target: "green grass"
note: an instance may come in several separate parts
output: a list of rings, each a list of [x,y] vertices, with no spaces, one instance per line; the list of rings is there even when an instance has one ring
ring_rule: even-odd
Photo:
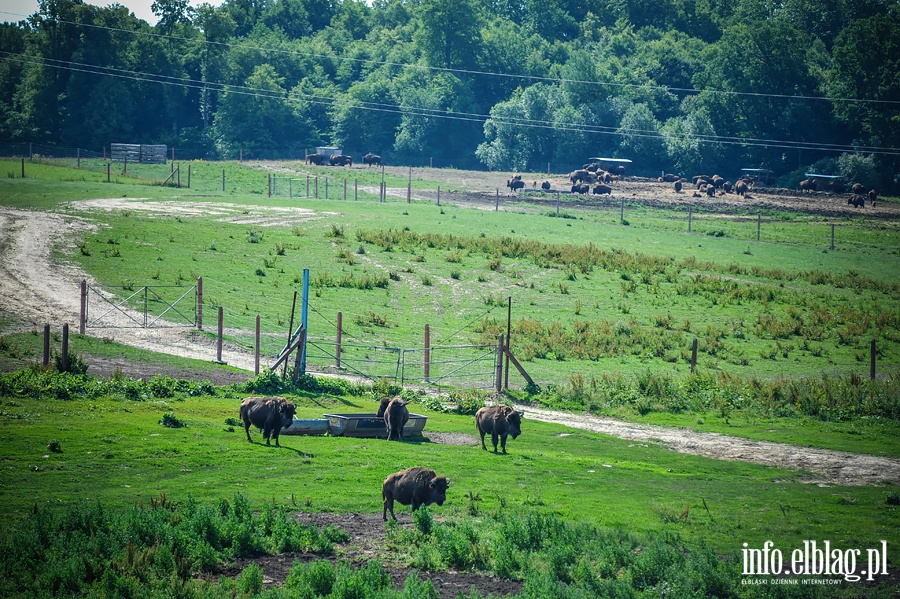
[[[654,444],[637,443],[527,420],[522,437],[509,443],[510,455],[495,455],[474,446],[452,446],[423,442],[399,443],[339,437],[282,437],[282,448],[256,443],[248,444],[240,428],[227,425],[225,419],[237,417],[240,394],[227,393],[219,397],[149,397],[141,402],[112,397],[64,400],[3,397],[1,432],[5,458],[0,480],[5,519],[18,519],[34,505],[51,507],[93,501],[118,510],[155,496],[182,497],[188,494],[205,503],[240,491],[253,503],[272,499],[280,503],[300,502],[312,511],[380,512],[380,483],[387,474],[415,464],[426,464],[453,481],[447,513],[463,512],[469,492],[480,497],[485,510],[504,504],[540,506],[567,519],[643,533],[676,531],[693,543],[705,538],[719,553],[738,549],[737,540],[759,547],[766,539],[777,538],[783,546],[797,546],[806,538],[829,539],[838,547],[869,547],[890,536],[900,523],[898,512],[884,503],[890,487],[820,487],[796,482],[798,474],[774,468],[676,454]],[[377,402],[370,397],[297,396],[298,418],[320,418],[324,412],[373,411]],[[475,433],[473,418],[423,410],[429,418],[426,431]],[[159,424],[169,412],[187,426],[171,429]],[[691,516],[673,523],[668,516],[688,504]],[[48,451],[50,442],[57,441],[60,452]],[[897,559],[896,548],[890,547],[892,562]]]

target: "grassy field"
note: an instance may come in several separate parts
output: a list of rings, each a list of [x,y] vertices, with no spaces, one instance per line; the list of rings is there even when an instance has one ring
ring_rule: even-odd
[[[333,336],[337,312],[343,312],[344,340],[389,347],[420,347],[426,323],[434,345],[491,342],[506,328],[507,298],[512,297],[513,350],[543,389],[527,395],[513,372],[513,397],[552,407],[607,414],[636,421],[894,457],[899,455],[897,372],[900,363],[899,236],[891,224],[852,219],[841,221],[837,248],[826,250],[828,223],[802,214],[767,213],[766,241],[756,243],[756,214],[696,214],[691,235],[678,212],[632,203],[623,227],[615,209],[544,211],[523,203],[498,212],[418,201],[377,202],[377,195],[361,193],[358,201],[267,197],[267,172],[253,165],[193,163],[191,190],[77,176],[71,170],[41,164],[28,179],[0,178],[0,204],[20,208],[61,211],[95,220],[102,226],[55,252],[110,287],[191,283],[203,275],[206,308],[224,307],[232,341],[248,347],[251,322],[260,313],[269,354],[282,345],[292,300],[304,267],[311,270],[310,332]],[[557,580],[602,597],[595,578],[629,587],[620,596],[660,597],[664,580],[673,589],[691,589],[687,575],[731,580],[722,596],[776,596],[776,589],[740,589],[734,560],[701,572],[678,560],[705,555],[731,556],[772,539],[787,552],[814,538],[841,548],[873,548],[887,539],[890,565],[897,563],[897,486],[848,487],[800,483],[801,472],[673,453],[656,443],[638,443],[528,420],[506,456],[419,439],[403,444],[336,437],[283,437],[281,449],[248,442],[234,420],[245,388],[178,383],[164,376],[137,383],[116,372],[103,392],[90,380],[26,370],[4,376],[0,400],[1,496],[7,528],[75,508],[68,521],[88,526],[76,506],[100,506],[120,514],[163,495],[188,512],[175,518],[200,528],[193,501],[229,517],[222,500],[240,493],[258,514],[277,504],[294,511],[378,513],[380,483],[389,472],[424,463],[453,480],[448,504],[431,508],[435,530],[418,514],[412,531],[394,531],[388,545],[401,562],[427,570],[455,567],[526,580],[525,597],[546,597]],[[220,376],[223,367],[128,350],[106,340],[73,336],[73,349],[88,361],[140,361],[203,378]],[[300,418],[375,409],[378,391],[338,386],[324,392],[291,394]],[[548,546],[527,555],[497,544],[498,534],[540,521],[568,539],[555,554]],[[0,359],[6,369],[27,365],[40,351],[40,337],[26,333],[0,336]],[[476,435],[472,417],[434,411],[418,403],[415,410],[429,416],[426,432]],[[251,573],[202,596],[253,596],[262,590],[247,580]],[[273,167],[305,184],[306,172],[336,178],[335,171],[289,163]],[[108,562],[124,577],[136,558],[125,547]],[[879,381],[867,382],[869,341],[876,338]],[[615,537],[620,558],[599,556],[600,538]],[[199,552],[195,566],[234,558],[236,554]],[[697,337],[700,351],[698,372],[688,375],[691,341]],[[379,185],[381,174],[351,170],[367,188]],[[441,550],[458,542],[475,557],[450,557]],[[838,595],[864,597],[872,588],[843,585]],[[446,181],[414,180],[416,189],[435,190]],[[157,172],[129,167],[129,174],[158,180]],[[256,551],[276,551],[279,544],[255,540]],[[127,203],[80,205],[79,200],[131,201]],[[394,173],[387,184],[401,188],[407,181]],[[294,596],[290,584],[268,596]]]

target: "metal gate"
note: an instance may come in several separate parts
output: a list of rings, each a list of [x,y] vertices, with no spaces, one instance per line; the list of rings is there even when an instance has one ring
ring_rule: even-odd
[[[373,380],[386,379],[403,384],[417,384],[429,386],[460,386],[489,389],[496,387],[498,350],[496,345],[466,345],[408,349],[342,342],[339,350],[334,338],[326,339],[307,338],[307,367],[324,372],[339,372],[356,375]]]
[[[192,327],[197,325],[197,285],[188,285],[125,287],[115,287],[86,284],[85,289],[83,316],[85,327],[108,328]]]

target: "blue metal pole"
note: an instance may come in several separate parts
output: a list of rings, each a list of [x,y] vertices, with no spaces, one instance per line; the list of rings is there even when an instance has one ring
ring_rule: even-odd
[[[308,337],[308,305],[309,283],[309,269],[304,269],[302,283],[301,321],[304,337]],[[306,367],[306,358],[307,354],[306,347],[306,341],[302,346],[301,362],[300,367],[300,376],[305,375]]]

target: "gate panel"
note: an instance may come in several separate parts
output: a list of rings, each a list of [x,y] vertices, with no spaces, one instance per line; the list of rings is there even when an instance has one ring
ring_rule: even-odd
[[[191,327],[196,326],[197,290],[196,285],[123,287],[102,286],[95,284],[87,284],[86,289],[85,326],[91,328],[142,328]]]

